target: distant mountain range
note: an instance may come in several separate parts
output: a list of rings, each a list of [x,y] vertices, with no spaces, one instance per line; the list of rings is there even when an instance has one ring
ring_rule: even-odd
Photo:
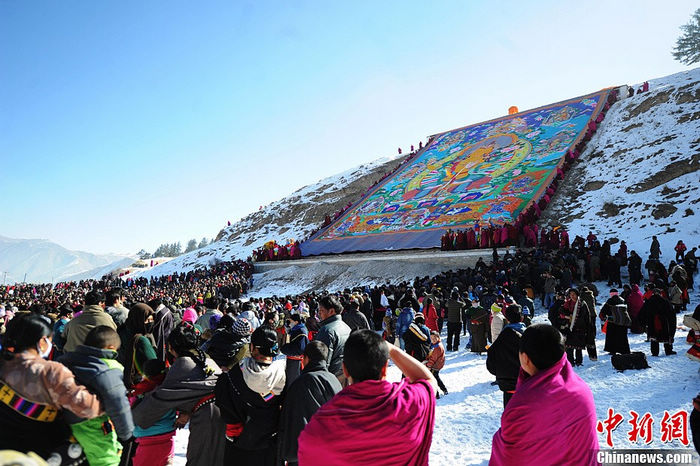
[[[133,262],[134,258],[122,255],[112,254],[99,255],[80,251],[72,251],[48,240],[42,239],[17,239],[0,236],[0,284],[4,283],[11,284],[25,281],[31,283],[42,283],[84,279],[89,278],[98,278],[116,268],[127,266]]]

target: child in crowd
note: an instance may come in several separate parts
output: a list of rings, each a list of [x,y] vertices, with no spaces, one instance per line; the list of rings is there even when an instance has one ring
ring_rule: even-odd
[[[75,351],[66,354],[58,360],[73,372],[77,381],[96,394],[104,406],[105,414],[92,419],[82,419],[66,411],[67,419],[71,426],[71,431],[82,447],[91,466],[111,466],[120,464],[122,444],[127,445],[131,442],[134,426],[123,380],[123,368],[116,360],[120,342],[117,332],[108,326],[97,326],[87,334],[84,345],[78,346]]]
[[[172,462],[174,455],[174,443],[176,415],[175,410],[170,410],[160,420],[150,427],[145,429],[136,426],[134,432],[135,442],[137,446],[132,462],[132,466],[166,466]],[[148,361],[144,364],[144,379],[134,386],[130,399],[132,405],[137,404],[145,394],[154,390],[162,383],[165,377],[165,364],[156,358]]]
[[[440,334],[436,331],[431,331],[430,336],[431,344],[431,348],[426,361],[424,363],[431,372],[437,382],[439,387],[443,392],[443,396],[448,394],[448,390],[439,376],[439,371],[444,367],[445,361],[445,350],[441,340]],[[438,400],[440,397],[439,392],[437,396]]]
[[[385,316],[383,319],[383,332],[382,336],[384,340],[388,341],[389,343],[394,344],[396,339],[396,325],[397,319],[395,314],[390,310],[392,309],[387,309]]]

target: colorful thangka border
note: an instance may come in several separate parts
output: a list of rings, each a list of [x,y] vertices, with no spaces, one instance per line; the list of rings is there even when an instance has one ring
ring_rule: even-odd
[[[471,227],[478,223],[482,225],[513,223],[523,210],[539,200],[555,176],[568,150],[577,144],[586,133],[587,125],[604,107],[609,91],[599,92],[486,122],[457,129],[436,135],[416,158],[372,190],[338,219],[301,245],[303,256],[347,252],[439,247],[441,237],[445,230]]]

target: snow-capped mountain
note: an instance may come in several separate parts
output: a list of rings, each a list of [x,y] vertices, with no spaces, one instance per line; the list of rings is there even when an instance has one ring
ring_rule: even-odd
[[[0,279],[9,284],[17,282],[41,283],[92,278],[98,278],[113,269],[127,265],[134,260],[130,257],[114,254],[100,255],[79,251],[72,251],[48,240],[42,239],[16,239],[0,236]]]

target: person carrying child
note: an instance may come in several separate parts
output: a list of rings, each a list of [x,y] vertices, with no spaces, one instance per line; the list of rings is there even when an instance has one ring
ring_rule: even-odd
[[[117,362],[117,351],[121,343],[117,332],[109,326],[97,326],[90,330],[85,339],[85,344],[77,346],[75,350],[62,356],[59,361],[72,371],[77,381],[95,393],[104,405],[105,414],[91,419],[83,419],[67,411],[66,416],[74,436],[82,446],[90,466],[110,466],[119,464],[123,445],[128,445],[133,439],[134,424],[123,381],[123,366]]]

